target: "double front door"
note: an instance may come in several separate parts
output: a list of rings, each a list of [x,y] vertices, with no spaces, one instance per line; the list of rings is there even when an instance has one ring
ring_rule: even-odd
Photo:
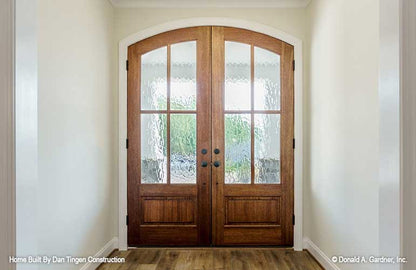
[[[128,51],[128,246],[158,245],[293,245],[293,177],[294,97],[293,46],[266,35],[246,30],[226,27],[193,27],[163,33],[131,45]]]

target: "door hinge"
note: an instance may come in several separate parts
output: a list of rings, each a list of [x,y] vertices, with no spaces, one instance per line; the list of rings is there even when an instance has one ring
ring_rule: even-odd
[[[293,138],[293,149],[295,149],[295,138]]]
[[[295,71],[295,60],[293,60],[293,71]]]
[[[293,215],[292,220],[293,225],[295,225],[295,215]]]
[[[126,139],[126,149],[128,149],[129,145],[129,141],[130,140]]]
[[[130,61],[126,60],[126,68],[127,72],[129,68],[129,62]]]
[[[130,225],[129,224],[129,217],[130,216],[126,215],[126,226]]]

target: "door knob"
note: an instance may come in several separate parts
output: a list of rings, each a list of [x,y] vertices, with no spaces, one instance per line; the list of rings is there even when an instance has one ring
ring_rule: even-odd
[[[214,164],[215,167],[219,167],[220,166],[220,162],[219,161],[215,161]]]
[[[220,152],[220,151],[217,147],[214,151],[215,154],[219,154]]]
[[[208,166],[208,162],[204,161],[201,163],[202,168],[203,167],[207,167]]]
[[[206,154],[208,153],[207,149],[203,149],[202,148],[201,153],[205,155]]]

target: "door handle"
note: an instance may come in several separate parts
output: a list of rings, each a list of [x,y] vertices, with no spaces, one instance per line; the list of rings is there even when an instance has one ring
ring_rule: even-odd
[[[202,161],[201,166],[203,167],[207,167],[208,166],[208,162],[204,161]]]
[[[220,152],[220,151],[217,147],[214,151],[215,154],[219,154]]]
[[[216,161],[213,163],[215,167],[219,167],[220,166],[220,162],[218,161]]]

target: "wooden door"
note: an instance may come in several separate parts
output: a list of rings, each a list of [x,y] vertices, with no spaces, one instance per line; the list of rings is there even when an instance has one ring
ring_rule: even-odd
[[[129,47],[128,56],[128,207],[128,246],[153,245],[293,245],[293,153],[294,97],[293,46],[268,36],[246,30],[224,27],[195,27],[168,32],[144,40]]]
[[[294,48],[289,44],[265,35],[245,30],[225,27],[212,27],[212,93],[213,164],[213,242],[217,245],[293,245],[293,176],[294,154],[293,147],[294,129],[294,74],[293,70]]]
[[[147,39],[130,46],[128,50],[128,246],[151,245],[209,245],[211,234],[211,170],[210,166],[211,156],[211,80],[211,27],[196,27],[167,32]]]

